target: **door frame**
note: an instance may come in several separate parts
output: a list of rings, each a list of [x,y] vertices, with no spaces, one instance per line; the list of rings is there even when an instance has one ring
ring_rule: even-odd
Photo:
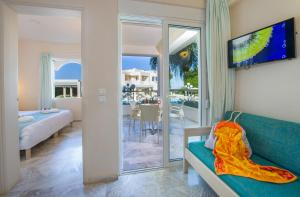
[[[164,167],[168,167],[176,165],[181,163],[181,161],[170,161],[170,150],[169,127],[169,101],[168,97],[169,93],[169,36],[169,27],[174,26],[196,28],[200,28],[200,48],[199,55],[201,62],[199,67],[199,71],[201,78],[201,82],[199,81],[201,85],[198,94],[201,99],[201,107],[200,122],[200,126],[207,126],[208,108],[207,102],[208,100],[207,74],[206,58],[206,54],[205,45],[206,47],[205,38],[205,24],[202,22],[197,21],[197,22],[193,21],[177,20],[167,20],[169,19],[163,21],[163,40],[162,38],[163,45],[162,58],[163,60],[161,68],[162,78],[162,82],[163,88],[162,86],[163,108],[163,136],[164,144],[163,142],[164,162]]]
[[[21,6],[21,10],[23,7],[32,7],[35,9],[43,8],[50,9],[56,9],[68,11],[73,11],[80,12],[81,16],[81,48],[82,71],[84,72],[85,66],[84,68],[85,56],[84,52],[85,50],[85,41],[84,37],[85,31],[84,26],[85,28],[85,23],[84,16],[86,11],[85,10],[83,5],[63,5],[59,3],[56,3],[50,4],[46,2],[45,3],[41,3],[32,1],[25,3],[21,1],[3,1],[3,3],[11,9],[12,9],[15,14],[17,15],[21,14],[21,11],[17,9],[14,8],[17,6]],[[14,187],[21,177],[21,174],[17,181],[16,179],[13,185],[8,183],[13,181],[8,181],[8,180],[1,176],[0,181],[0,194],[6,193],[7,192]],[[0,169],[0,173],[2,176],[3,171],[5,171],[5,166],[6,158],[1,158],[0,163],[1,168]],[[11,133],[4,130],[0,131],[0,141],[2,140],[4,134],[11,136],[12,135],[8,133]],[[0,144],[0,156],[4,155],[4,152],[2,146],[4,146]],[[22,160],[18,159],[18,164],[19,168],[15,170],[21,171],[21,161]],[[84,157],[84,146],[83,144],[82,147],[82,157]],[[3,113],[3,109],[1,107],[1,103],[0,105],[0,113]],[[18,151],[17,157],[20,158],[20,154]],[[82,140],[84,145],[84,136],[82,136]],[[18,53],[14,54],[18,57]],[[82,170],[84,174],[84,167]],[[18,144],[15,146],[19,146]],[[84,79],[81,80],[84,81]],[[11,120],[10,118],[9,121]]]
[[[122,28],[122,23],[126,23],[150,25],[154,25],[161,26],[161,28],[163,28],[162,24],[164,24],[162,20],[158,18],[148,17],[143,17],[128,15],[121,15],[119,16],[118,27],[119,31],[118,32],[118,43],[119,65],[119,70],[118,75],[120,88],[121,86],[122,60],[123,53],[122,50],[123,43],[122,36],[123,31]],[[148,171],[153,169],[157,169],[162,168],[160,167],[156,167],[150,168],[125,171],[122,170],[123,166],[123,108],[121,100],[119,102],[119,154],[119,166],[120,166],[119,170],[119,174],[128,174],[132,173]],[[159,65],[158,69],[160,83],[159,81],[158,85],[158,89],[161,95],[163,93],[162,78],[161,67],[163,66],[162,63],[162,54],[161,54],[157,56],[159,60]],[[121,94],[123,94],[119,90],[119,98],[122,98]],[[137,55],[141,57],[142,54]],[[163,162],[164,160],[164,155],[163,157]],[[129,55],[133,55],[135,54],[131,54]],[[164,163],[163,165],[162,167],[164,167]],[[122,88],[119,89],[121,90]]]
[[[199,68],[199,73],[201,73],[201,90],[199,87],[199,95],[202,99],[201,108],[201,117],[200,115],[201,126],[207,126],[208,108],[208,94],[207,79],[206,52],[205,45],[206,47],[205,38],[205,22],[201,20],[197,21],[165,18],[133,15],[119,15],[119,45],[118,49],[119,53],[119,69],[122,65],[121,56],[122,58],[122,22],[129,22],[147,24],[158,24],[162,25],[162,51],[160,55],[160,64],[159,68],[160,76],[160,88],[163,106],[162,131],[163,129],[163,167],[165,168],[170,167],[176,165],[180,165],[182,161],[174,161],[170,162],[169,157],[169,119],[168,115],[169,109],[168,101],[169,85],[169,65],[169,56],[169,25],[196,28],[200,28],[200,54],[201,64]],[[120,149],[120,167],[119,171],[121,175],[122,173],[121,168],[123,159],[122,150],[122,120],[120,123],[119,137]],[[122,109],[121,102],[119,102],[119,119],[121,120],[122,114]],[[120,80],[121,74],[121,68],[118,74]],[[152,170],[150,169],[145,169],[145,171]]]

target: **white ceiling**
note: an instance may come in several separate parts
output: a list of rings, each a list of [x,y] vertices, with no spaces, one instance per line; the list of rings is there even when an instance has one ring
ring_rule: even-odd
[[[81,20],[80,16],[74,15],[63,16],[55,15],[49,16],[51,15],[35,15],[21,14],[18,16],[19,22],[19,37],[22,39],[27,39],[39,41],[50,42],[62,43],[75,44],[80,43],[81,39]]]
[[[19,23],[19,35],[21,39],[25,39],[48,42],[65,43],[80,43],[81,37],[81,20],[80,16],[72,15],[65,16],[59,15],[43,15],[39,14],[35,15],[23,14],[18,15]],[[155,47],[160,43],[162,36],[162,30],[160,26],[152,25],[145,25],[130,23],[123,23],[122,30],[123,45],[142,46]]]
[[[173,27],[169,28],[169,50],[170,54],[174,54],[185,47],[194,42],[199,38],[200,34],[199,35],[200,31],[195,29],[191,29],[176,27]]]
[[[151,49],[158,53],[158,49],[162,46],[159,46],[163,43],[161,42],[162,38],[162,27],[158,25],[149,25],[134,23],[123,23],[122,28],[122,32],[123,52],[128,53],[128,51],[135,54],[139,54],[145,52],[145,51],[150,53]],[[195,41],[199,36],[199,30],[195,30],[191,29],[176,27],[170,27],[169,30],[169,50],[170,54],[173,54]],[[134,48],[130,47],[134,45]]]
[[[80,15],[69,15],[65,16],[61,15],[37,15],[22,14],[18,15],[19,23],[19,33],[20,39],[26,39],[39,41],[61,43],[76,44],[80,43],[81,39],[81,19]],[[134,23],[128,23],[124,22],[122,26],[122,39],[123,45],[132,46],[138,46],[146,48],[149,47],[155,48],[157,49],[161,43],[162,37],[162,27],[158,25],[149,25]],[[191,39],[190,37],[183,39],[182,36],[187,30],[178,28],[170,28],[170,49],[171,53],[175,51],[180,46],[184,43]]]
[[[162,38],[162,30],[161,26],[151,25],[143,25],[131,23],[123,23],[122,28],[122,39],[123,45],[127,45],[142,46],[156,47],[158,45]]]

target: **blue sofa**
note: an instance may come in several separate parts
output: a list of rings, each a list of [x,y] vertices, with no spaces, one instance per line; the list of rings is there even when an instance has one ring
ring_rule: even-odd
[[[276,184],[257,181],[253,179],[230,175],[216,176],[214,169],[214,157],[211,150],[204,147],[204,141],[194,142],[188,142],[189,137],[198,135],[203,136],[208,135],[210,128],[190,129],[186,129],[185,134],[184,169],[186,173],[189,165],[191,165],[207,182],[216,192],[219,196],[270,197],[280,197],[284,196],[293,197],[300,196],[300,124],[244,113],[236,121],[245,129],[248,140],[252,148],[253,152],[251,159],[255,162],[262,165],[268,165],[280,167],[288,170],[292,172],[298,177],[297,181],[286,184]],[[232,112],[226,112],[224,119],[228,120]]]

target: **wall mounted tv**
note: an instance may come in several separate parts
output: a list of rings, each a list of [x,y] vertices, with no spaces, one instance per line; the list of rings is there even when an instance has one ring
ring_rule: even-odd
[[[286,59],[295,58],[295,35],[294,18],[289,19],[264,28],[259,30],[239,37],[228,41],[228,62],[229,68],[249,67],[252,65],[271,61],[282,60]]]

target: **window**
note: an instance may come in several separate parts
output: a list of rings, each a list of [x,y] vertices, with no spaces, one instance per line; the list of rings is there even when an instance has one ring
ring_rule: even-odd
[[[148,76],[142,76],[142,81],[146,81],[148,78]]]
[[[81,64],[77,63],[68,63],[64,64],[61,64],[57,66],[57,64],[55,64],[55,79],[54,86],[55,98],[66,98],[81,97]]]

